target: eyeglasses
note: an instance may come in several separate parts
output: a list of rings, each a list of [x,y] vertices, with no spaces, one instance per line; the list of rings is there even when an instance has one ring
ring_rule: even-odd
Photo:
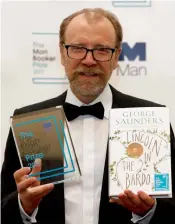
[[[63,43],[63,45],[67,50],[67,54],[69,58],[74,59],[80,60],[84,59],[89,51],[92,52],[92,57],[93,55],[94,60],[103,62],[108,61],[110,61],[114,52],[115,52],[117,48],[110,48],[102,47],[91,49],[86,48],[84,47],[73,45],[67,45]]]

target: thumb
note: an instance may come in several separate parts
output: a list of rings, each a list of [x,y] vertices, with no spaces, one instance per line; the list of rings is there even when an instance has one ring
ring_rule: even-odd
[[[35,176],[36,178],[40,178],[40,173],[42,166],[42,162],[40,158],[38,158],[34,161],[34,165],[30,174],[30,176]],[[39,182],[38,180],[36,186],[40,184],[40,180]]]

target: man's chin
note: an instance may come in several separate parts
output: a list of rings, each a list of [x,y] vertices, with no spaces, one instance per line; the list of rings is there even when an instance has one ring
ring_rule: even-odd
[[[72,85],[72,91],[76,94],[78,94],[85,97],[85,96],[89,97],[87,96],[99,96],[102,92],[105,86],[103,85],[97,86],[93,85],[95,86],[89,85],[78,86],[76,85]]]

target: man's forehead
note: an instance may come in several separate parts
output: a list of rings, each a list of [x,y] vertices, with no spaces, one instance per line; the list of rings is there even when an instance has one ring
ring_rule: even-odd
[[[66,29],[65,36],[65,37],[67,36],[68,38],[73,35],[77,34],[76,32],[80,33],[80,35],[82,30],[82,33],[85,29],[86,30],[91,32],[94,31],[94,33],[101,32],[110,32],[110,35],[114,35],[115,37],[115,30],[111,22],[105,17],[101,15],[95,16],[94,12],[91,12],[89,16],[85,16],[85,14],[83,13],[73,18],[68,25]]]
[[[78,23],[78,22],[82,21],[87,24],[92,25],[94,24],[92,23],[96,23],[105,19],[107,18],[105,17],[99,13],[89,12],[88,13],[84,14],[86,13],[82,13],[74,17],[69,24],[69,25]]]

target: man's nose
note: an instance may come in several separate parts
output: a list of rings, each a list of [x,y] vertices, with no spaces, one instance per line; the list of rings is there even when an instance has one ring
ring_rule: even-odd
[[[97,64],[97,62],[93,57],[93,55],[91,51],[88,51],[86,57],[82,60],[82,64],[89,66]]]

